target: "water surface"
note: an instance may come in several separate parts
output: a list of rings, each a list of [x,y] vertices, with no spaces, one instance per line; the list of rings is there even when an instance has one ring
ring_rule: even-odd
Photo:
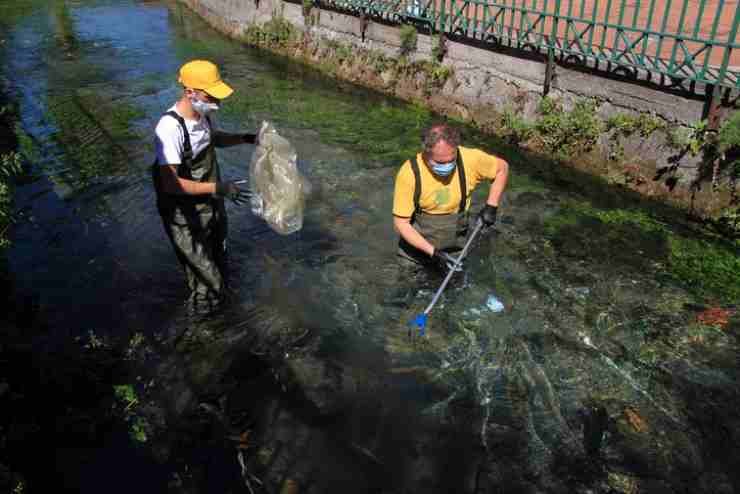
[[[308,492],[726,492],[740,489],[740,426],[734,409],[738,396],[738,320],[724,328],[697,323],[697,304],[731,305],[737,292],[713,271],[692,281],[680,268],[694,265],[696,248],[734,263],[737,246],[693,243],[697,234],[633,206],[633,199],[570,172],[554,173],[554,164],[523,155],[494,138],[465,129],[467,143],[501,155],[511,162],[512,176],[497,233],[486,235],[466,263],[466,275],[450,288],[430,317],[427,339],[416,338],[406,324],[428,304],[440,277],[409,278],[397,271],[391,215],[393,181],[398,165],[417,148],[421,129],[435,118],[424,109],[326,79],[309,69],[229,41],[176,3],[92,0],[41,2],[11,0],[4,8],[13,13],[3,28],[3,69],[21,109],[25,154],[37,179],[17,189],[20,222],[14,232],[10,266],[21,289],[37,295],[53,341],[141,338],[150,350],[135,365],[144,380],[128,379],[149,405],[136,411],[145,421],[149,439],[144,445],[180,483],[200,492],[244,488],[231,436],[252,429],[245,460],[249,470],[274,490],[289,477]],[[236,91],[216,117],[219,127],[232,131],[254,129],[268,119],[296,146],[302,170],[313,185],[302,231],[288,236],[277,235],[247,209],[229,205],[230,282],[238,294],[234,306],[203,321],[186,318],[184,280],[157,216],[148,170],[153,158],[152,130],[161,114],[178,99],[177,68],[194,57],[214,60]],[[218,151],[223,175],[230,180],[246,177],[253,146]],[[488,310],[485,302],[493,294],[506,305],[501,314]],[[473,211],[482,205],[483,191],[477,191]]]

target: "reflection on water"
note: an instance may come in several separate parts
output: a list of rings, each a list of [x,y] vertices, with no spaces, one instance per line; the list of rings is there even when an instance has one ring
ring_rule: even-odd
[[[730,405],[738,398],[737,322],[724,330],[697,324],[691,305],[703,301],[666,271],[677,233],[624,209],[604,209],[575,188],[557,188],[535,177],[548,167],[467,128],[469,142],[505,156],[512,163],[513,175],[498,232],[483,239],[467,261],[466,279],[451,285],[430,316],[427,339],[410,338],[407,323],[425,308],[441,280],[434,276],[408,277],[396,270],[390,208],[396,166],[416,149],[420,129],[433,118],[427,111],[323,79],[309,70],[266,56],[220,37],[178,4],[134,1],[57,0],[17,19],[4,44],[4,71],[14,75],[11,88],[20,102],[38,180],[19,189],[18,200],[24,221],[16,228],[11,266],[22,289],[39,294],[42,311],[59,339],[96,333],[126,339],[138,333],[154,347],[137,369],[153,383],[139,389],[151,402],[138,410],[147,420],[154,457],[167,459],[180,484],[206,493],[243,483],[233,448],[242,453],[244,475],[277,489],[289,478],[308,492],[580,492],[720,491],[739,487],[738,420]],[[246,209],[229,205],[231,281],[237,292],[233,306],[202,320],[186,316],[182,276],[156,214],[147,168],[153,156],[151,133],[156,120],[178,95],[175,73],[181,63],[196,56],[217,61],[236,92],[218,116],[218,125],[227,130],[254,129],[266,118],[299,150],[299,166],[316,188],[308,203],[302,231],[280,237]],[[252,148],[240,147],[219,152],[224,176],[231,179],[245,178]],[[486,304],[493,294],[506,309],[495,313]],[[203,461],[203,451],[219,452],[213,461]],[[176,457],[188,462],[190,481]]]

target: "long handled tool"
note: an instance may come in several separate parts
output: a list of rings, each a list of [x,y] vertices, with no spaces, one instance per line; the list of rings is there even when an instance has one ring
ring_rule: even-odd
[[[459,268],[468,252],[473,241],[483,227],[483,222],[478,218],[474,229],[453,265],[449,267],[449,270],[441,285],[435,294],[432,300],[423,313],[417,315],[415,319],[411,321],[411,325],[418,327],[419,336],[424,336],[426,332],[426,324],[428,316],[440,297],[452,277],[455,272],[460,270]]]

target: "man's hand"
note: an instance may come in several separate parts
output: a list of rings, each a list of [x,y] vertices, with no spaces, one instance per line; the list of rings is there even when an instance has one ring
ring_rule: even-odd
[[[432,256],[434,260],[440,267],[443,271],[447,272],[453,269],[454,267],[456,271],[462,271],[463,268],[462,263],[455,268],[456,260],[453,256],[448,253],[444,251],[441,251],[435,248],[434,252]]]
[[[495,224],[497,215],[497,207],[486,204],[481,210],[478,215],[478,217],[481,221],[484,227],[487,228],[492,226]]]
[[[216,188],[215,195],[218,197],[222,197],[227,198],[234,202],[236,205],[246,204],[251,196],[251,192],[245,189],[240,188],[237,184],[239,182],[227,182],[224,181],[216,183]]]

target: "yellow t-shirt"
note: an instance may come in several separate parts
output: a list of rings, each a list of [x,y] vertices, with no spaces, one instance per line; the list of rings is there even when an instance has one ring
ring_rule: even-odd
[[[458,212],[461,196],[458,166],[450,178],[443,180],[433,174],[422,158],[421,153],[416,156],[419,167],[421,184],[419,204],[422,211],[429,214],[449,214]],[[479,182],[494,179],[502,159],[479,150],[458,146],[464,164],[467,188],[466,211],[470,206],[470,200],[471,194]],[[393,215],[401,217],[412,217],[414,210],[414,200],[415,180],[410,161],[406,160],[401,167],[396,177],[393,208]]]

